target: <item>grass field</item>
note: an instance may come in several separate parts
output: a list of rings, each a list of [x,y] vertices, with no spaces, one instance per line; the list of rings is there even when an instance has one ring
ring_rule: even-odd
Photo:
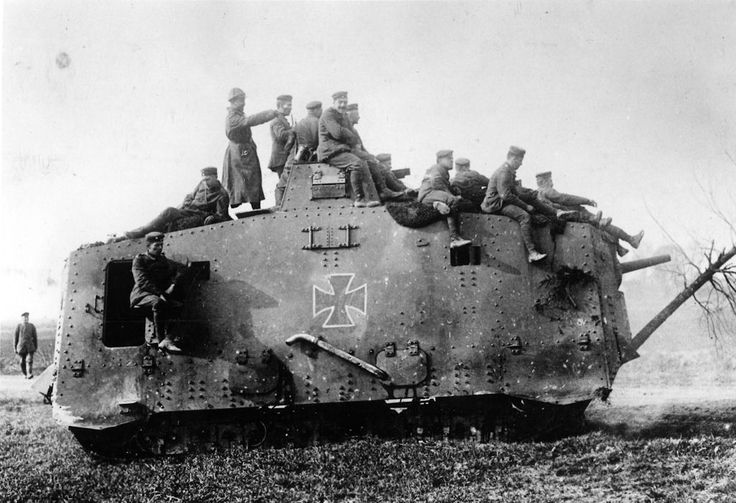
[[[490,443],[426,441],[413,438],[405,441],[355,440],[306,448],[219,451],[175,457],[119,462],[100,461],[84,453],[68,432],[51,421],[51,408],[30,397],[0,398],[0,502],[66,501],[193,502],[449,502],[514,501],[557,502],[736,501],[736,399],[660,408],[654,414],[648,404],[592,407],[590,431],[582,435],[546,443]]]

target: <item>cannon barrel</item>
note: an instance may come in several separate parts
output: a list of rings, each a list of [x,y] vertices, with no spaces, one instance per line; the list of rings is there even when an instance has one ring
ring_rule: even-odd
[[[643,259],[636,260],[627,262],[621,264],[621,271],[623,274],[664,263],[671,261],[671,257],[668,253],[667,255],[660,255]]]

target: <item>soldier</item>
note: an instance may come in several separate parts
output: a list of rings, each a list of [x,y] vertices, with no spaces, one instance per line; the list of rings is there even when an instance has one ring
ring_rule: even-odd
[[[459,194],[464,198],[477,204],[479,208],[484,198],[487,187],[489,183],[489,178],[475,171],[470,169],[470,161],[465,158],[458,158],[455,162],[456,173],[451,181],[451,185],[455,190]]]
[[[318,145],[318,129],[319,119],[322,114],[322,103],[319,101],[310,101],[306,107],[308,115],[297,123],[294,129],[296,137],[296,152],[292,157],[297,161],[316,161],[316,153]],[[275,206],[280,206],[290,173],[293,162],[287,162],[277,184],[275,194]]]
[[[333,106],[324,111],[319,121],[319,143],[317,151],[319,161],[328,163],[335,167],[346,170],[349,174],[352,191],[355,198],[353,206],[358,207],[372,207],[380,205],[379,201],[368,201],[365,196],[362,184],[364,180],[371,181],[370,172],[365,162],[350,151],[359,140],[350,126],[349,120],[345,114],[348,100],[347,92],[341,91],[333,94]]]
[[[183,352],[167,334],[167,322],[180,306],[181,304],[173,299],[174,293],[177,283],[181,281],[185,271],[185,265],[170,260],[162,253],[164,234],[160,232],[151,232],[145,235],[147,251],[136,256],[132,265],[132,272],[135,283],[130,295],[130,307],[135,308],[150,308],[153,314],[154,338],[150,343],[165,351],[176,354]]]
[[[33,379],[33,357],[38,348],[37,339],[37,333],[36,328],[33,324],[29,322],[29,312],[24,312],[21,316],[23,321],[16,326],[14,337],[14,350],[20,361],[20,368],[26,379]]]
[[[531,224],[531,213],[538,212],[551,218],[568,216],[574,212],[560,210],[556,210],[538,199],[535,191],[516,186],[516,172],[523,162],[525,150],[515,146],[511,146],[507,154],[507,160],[495,171],[490,179],[484,199],[481,204],[481,209],[484,213],[501,214],[509,217],[519,222],[523,239],[528,252],[528,259],[530,263],[544,259],[547,255],[537,251],[532,235]]]
[[[347,106],[347,115],[353,132],[357,138],[357,142],[353,146],[352,153],[366,162],[370,171],[373,181],[379,193],[379,196],[382,201],[399,198],[404,195],[404,191],[393,191],[387,187],[386,174],[386,169],[382,167],[376,157],[371,154],[366,150],[359,133],[355,127],[359,123],[360,117],[358,104],[352,103]]]
[[[269,122],[269,124],[272,141],[272,152],[268,168],[277,174],[280,178],[286,164],[293,162],[294,153],[293,150],[296,144],[296,134],[295,129],[291,126],[286,118],[291,115],[292,105],[292,96],[288,95],[281,95],[277,97],[277,110],[280,114]]]
[[[229,197],[227,192],[217,178],[217,167],[207,167],[201,170],[202,178],[193,191],[185,196],[184,200],[179,208],[168,207],[153,220],[147,224],[143,226],[125,233],[125,237],[129,239],[139,238],[153,231],[165,232],[168,225],[178,220],[191,218],[196,224],[187,227],[213,224],[231,219],[228,213]]]
[[[390,153],[380,153],[375,156],[378,161],[384,170],[386,184],[389,189],[398,192],[404,192],[405,194],[409,194],[413,193],[413,196],[416,196],[416,189],[410,189],[392,172],[392,157]]]
[[[451,247],[459,247],[470,243],[471,241],[461,237],[459,231],[460,224],[459,219],[459,212],[470,207],[472,203],[453,193],[449,182],[449,172],[453,165],[453,150],[439,150],[436,155],[437,163],[428,169],[422,182],[418,195],[418,201],[424,204],[431,205],[443,215],[445,215],[450,233]]]
[[[319,120],[322,115],[322,103],[319,101],[311,101],[306,106],[307,112],[307,116],[298,122],[296,126],[296,131],[298,147],[297,160],[302,161],[309,161],[316,160],[316,155],[319,142]]]
[[[249,116],[244,115],[245,94],[240,88],[233,88],[228,95],[229,106],[225,125],[226,136],[230,141],[225,153],[223,165],[223,184],[229,193],[231,206],[236,207],[244,203],[249,203],[253,209],[260,209],[260,201],[265,199],[262,188],[262,177],[256,145],[252,137],[251,127],[266,123],[281,114],[276,110],[268,110]]]
[[[586,206],[598,207],[594,200],[583,197],[559,192],[554,188],[551,170],[536,174],[538,188],[537,197],[555,208],[574,211],[573,215],[566,218],[572,221],[585,222],[596,225],[617,244],[617,253],[622,256],[629,252],[619,244],[619,240],[627,241],[634,249],[638,248],[643,236],[643,230],[633,236],[618,227],[611,224],[612,219],[608,217],[602,219],[602,214],[599,210],[595,215],[583,207]]]

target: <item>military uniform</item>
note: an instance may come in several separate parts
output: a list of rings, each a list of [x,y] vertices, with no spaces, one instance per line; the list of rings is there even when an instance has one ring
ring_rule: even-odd
[[[538,212],[553,219],[556,215],[556,210],[536,197],[536,191],[516,185],[516,170],[506,161],[491,176],[485,196],[481,204],[481,209],[484,213],[501,214],[509,217],[519,222],[525,245],[529,252],[536,252],[532,234],[531,221],[531,216],[526,207],[531,206]]]
[[[452,179],[450,183],[452,189],[464,198],[473,202],[480,206],[485,196],[486,190],[489,184],[489,178],[473,170],[467,170],[465,171],[458,171]]]
[[[230,220],[228,212],[229,202],[229,195],[219,181],[214,180],[215,186],[210,188],[204,178],[197,185],[191,193],[187,194],[179,208],[169,207],[164,210],[153,220],[147,224],[131,231],[126,232],[126,237],[132,239],[141,237],[150,232],[165,232],[171,224],[184,219],[191,219],[193,222],[187,222],[189,227],[204,225]],[[208,169],[213,171],[208,173],[216,175],[216,168],[204,168],[203,175]]]
[[[224,129],[230,142],[226,150],[223,163],[223,173],[222,178],[223,184],[230,195],[230,203],[234,206],[249,202],[253,208],[260,208],[260,202],[265,198],[262,188],[262,177],[256,145],[252,137],[251,127],[266,123],[279,115],[274,109],[246,116],[243,107],[229,106]]]
[[[312,156],[316,154],[319,143],[319,118],[310,115],[300,120],[295,127],[297,141],[299,148],[299,152],[298,159],[306,161],[312,160]]]
[[[382,199],[389,199],[404,195],[388,187],[387,172],[389,171],[379,162],[377,158],[366,150],[359,133],[353,123],[350,127],[356,138],[356,142],[352,149],[354,154],[366,162],[371,175],[372,179],[375,184],[379,194]]]
[[[565,220],[590,223],[594,225],[598,225],[606,238],[618,246],[617,250],[619,255],[624,256],[629,251],[619,245],[618,240],[626,241],[637,249],[643,235],[643,231],[633,237],[622,229],[610,223],[610,217],[602,221],[600,212],[595,215],[582,206],[596,206],[595,201],[585,197],[558,192],[552,185],[551,178],[552,173],[548,171],[536,175],[538,185],[537,196],[540,200],[558,209],[575,211]]]
[[[37,339],[37,333],[36,328],[32,323],[25,321],[17,325],[14,335],[14,350],[20,360],[20,367],[23,374],[28,378],[33,378],[33,357],[38,348]],[[26,312],[23,316],[27,316]]]
[[[157,257],[147,253],[140,253],[133,259],[132,272],[134,280],[134,285],[130,295],[130,306],[134,308],[146,307],[152,310],[156,336],[161,340],[165,337],[165,326],[168,319],[175,310],[175,303],[166,298],[166,292],[172,285],[176,285],[182,278],[186,269],[184,265],[170,260],[162,253]],[[163,239],[163,234],[153,232],[147,235],[146,239],[148,243],[153,239]]]
[[[325,162],[337,168],[344,169],[350,173],[350,183],[356,202],[364,200],[365,196],[362,185],[363,180],[371,180],[370,172],[365,162],[351,152],[358,140],[350,125],[346,116],[332,106],[324,111],[319,121],[318,132],[319,142],[317,150],[317,154],[319,162]],[[347,96],[347,93],[340,92],[333,94],[333,99],[337,100],[339,95]]]
[[[285,117],[279,116],[271,121],[269,125],[272,141],[272,151],[268,168],[280,177],[286,164],[293,162],[295,143],[295,132]]]

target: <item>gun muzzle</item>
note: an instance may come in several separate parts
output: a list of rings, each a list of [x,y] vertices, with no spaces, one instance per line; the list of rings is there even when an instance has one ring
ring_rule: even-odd
[[[637,260],[632,261],[620,264],[622,274],[624,274],[645,268],[668,262],[671,260],[671,256],[667,254],[668,255],[660,255],[648,258]]]

